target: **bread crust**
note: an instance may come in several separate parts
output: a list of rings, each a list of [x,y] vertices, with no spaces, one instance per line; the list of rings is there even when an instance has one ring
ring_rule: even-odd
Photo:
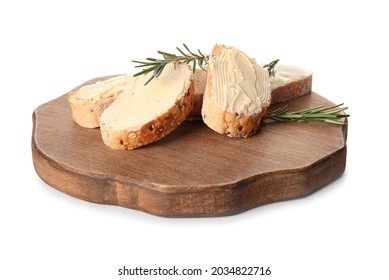
[[[68,94],[68,102],[71,108],[73,120],[80,126],[88,128],[95,128],[100,126],[100,118],[105,109],[110,106],[110,104],[116,100],[117,96],[123,92],[124,88],[130,84],[132,76],[126,75],[116,75],[107,77],[103,80],[98,80],[93,83],[88,83],[74,89]],[[80,97],[80,92],[84,87],[95,87],[94,89],[99,95],[92,98],[85,98],[82,94]],[[100,92],[99,84],[103,86],[108,83],[113,83],[112,90],[105,92]]]
[[[100,118],[105,109],[116,99],[116,97],[100,98],[97,100],[89,100],[81,99],[77,97],[77,91],[75,91],[70,93],[68,97],[68,101],[71,107],[73,120],[79,125],[86,128],[94,128],[99,127],[100,123]]]
[[[303,79],[297,80],[289,83],[283,86],[278,87],[273,89],[271,93],[272,97],[271,104],[274,104],[279,103],[293,99],[302,96],[306,95],[311,93],[312,87],[312,75],[310,75]]]
[[[203,69],[201,68],[196,69],[193,75],[194,89],[194,103],[193,108],[189,115],[190,119],[192,117],[200,117],[201,119],[201,112],[203,100],[203,95],[205,90],[207,79],[207,73],[206,71],[207,67],[206,65]]]
[[[193,108],[189,115],[190,118],[201,118],[201,113],[203,102],[203,93],[194,93],[193,97],[194,99],[194,100]]]
[[[144,125],[138,130],[133,131],[124,129],[125,130],[110,130],[102,124],[101,129],[102,138],[104,143],[111,148],[125,150],[132,150],[151,143],[160,139],[171,132],[186,119],[193,107],[194,98],[193,95],[193,83],[191,79],[185,86],[184,90],[181,96],[169,110]]]
[[[241,137],[246,138],[251,136],[255,134],[258,130],[262,122],[263,117],[266,116],[267,108],[258,113],[250,114],[252,115],[239,114],[232,112],[226,110],[207,102],[206,108],[205,110],[207,113],[203,115],[203,119],[217,132],[232,137]]]

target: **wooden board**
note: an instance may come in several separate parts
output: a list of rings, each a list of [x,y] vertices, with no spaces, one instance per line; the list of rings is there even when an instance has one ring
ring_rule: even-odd
[[[117,205],[167,217],[192,217],[219,216],[235,214],[267,203],[303,197],[326,185],[343,173],[346,162],[346,137],[347,127],[321,123],[265,123],[256,135],[247,139],[235,139],[215,133],[201,121],[186,121],[170,134],[161,140],[133,151],[113,150],[103,144],[99,129],[89,129],[80,127],[72,121],[66,94],[56,99],[42,105],[35,110],[33,116],[32,151],[34,165],[37,173],[49,185],[72,196],[96,203]],[[317,94],[312,94],[287,102],[292,108],[299,109],[322,104],[327,106],[334,104]],[[86,84],[107,78],[103,77],[87,81]]]

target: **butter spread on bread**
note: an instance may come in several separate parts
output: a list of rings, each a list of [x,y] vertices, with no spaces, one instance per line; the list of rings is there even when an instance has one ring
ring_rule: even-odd
[[[153,73],[136,77],[132,77],[130,84],[104,112],[100,119],[100,127],[103,141],[108,146],[115,149],[134,149],[153,142],[163,137],[172,131],[181,123],[186,119],[193,106],[193,89],[192,72],[187,64],[177,63],[175,64],[171,63],[166,65],[160,76],[154,79],[145,86],[146,82]]]
[[[93,128],[98,127],[100,122],[100,116],[104,111],[128,85],[130,80],[133,78],[129,75],[121,75],[103,81],[99,81],[93,84],[84,86],[71,92],[68,97],[68,100],[72,110],[72,117],[75,122],[82,127]]]
[[[286,101],[311,93],[312,87],[312,72],[306,69],[297,66],[277,64],[275,67],[275,75],[270,77],[270,85],[272,98],[271,99],[271,104],[274,104]],[[194,74],[194,100],[195,100],[193,109],[189,116],[194,118],[201,117],[201,111],[206,82],[206,72],[198,67]]]
[[[256,133],[271,101],[271,92],[268,71],[256,63],[254,59],[250,58],[241,51],[233,47],[221,45],[215,45],[212,51],[209,61],[206,87],[203,98],[202,115],[204,123],[215,131],[222,134],[226,134],[231,137],[248,137]]]

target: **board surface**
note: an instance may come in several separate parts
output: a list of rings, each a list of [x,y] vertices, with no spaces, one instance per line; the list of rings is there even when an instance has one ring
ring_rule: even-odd
[[[41,105],[33,112],[32,152],[34,165],[37,173],[47,184],[74,197],[101,204],[112,204],[139,210],[156,215],[170,217],[199,217],[232,215],[267,203],[303,197],[326,185],[343,173],[346,165],[346,142],[347,126],[340,126],[322,123],[286,123],[266,122],[255,136],[245,139],[230,138],[216,133],[210,129],[201,121],[186,121],[170,134],[159,141],[132,151],[114,150],[104,145],[101,139],[99,129],[82,128],[73,122],[66,94],[56,99]],[[294,109],[300,109],[320,105],[330,106],[332,102],[315,93],[286,102]],[[85,84],[108,78],[102,77],[88,81]],[[271,110],[285,104],[272,105]]]

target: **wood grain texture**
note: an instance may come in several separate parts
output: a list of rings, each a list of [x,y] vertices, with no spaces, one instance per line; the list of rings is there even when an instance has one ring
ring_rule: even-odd
[[[170,134],[161,140],[133,151],[114,150],[104,145],[98,129],[82,128],[72,121],[71,112],[66,94],[38,107],[33,114],[32,152],[34,165],[37,173],[47,184],[74,197],[101,204],[111,204],[139,210],[156,215],[170,217],[199,217],[233,215],[267,203],[303,197],[326,185],[343,173],[346,165],[346,141],[347,127],[318,123],[281,123],[269,122],[264,124],[255,136],[245,139],[236,139],[215,133],[200,121],[186,121]],[[297,109],[318,105],[334,105],[316,92],[287,102],[292,108]],[[108,78],[108,76],[88,81],[85,84]],[[281,103],[270,108],[285,105]]]

